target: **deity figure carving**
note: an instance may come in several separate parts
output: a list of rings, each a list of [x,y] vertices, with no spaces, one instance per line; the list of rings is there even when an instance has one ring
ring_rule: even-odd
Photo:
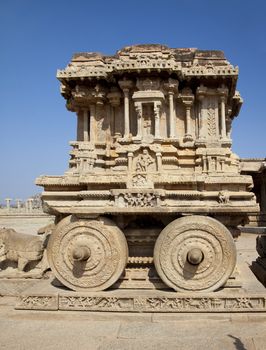
[[[230,197],[228,193],[226,192],[228,191],[220,191],[218,194],[218,202],[222,204],[228,204],[230,201]]]
[[[136,171],[139,172],[147,172],[149,165],[150,165],[155,162],[154,160],[149,154],[147,149],[144,149],[142,153],[142,154],[139,155],[136,162]]]

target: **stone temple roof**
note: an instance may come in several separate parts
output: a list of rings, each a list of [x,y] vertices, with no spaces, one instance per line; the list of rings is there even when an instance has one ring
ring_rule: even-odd
[[[238,68],[231,65],[225,58],[223,51],[215,50],[201,50],[194,48],[170,48],[164,45],[154,44],[149,44],[145,45],[137,45],[125,47],[118,51],[112,56],[107,56],[100,53],[90,52],[74,54],[70,63],[66,68],[57,72],[57,78],[62,82],[75,79],[104,79],[109,80],[115,74],[119,74],[136,72],[137,73],[146,72],[150,73],[155,72],[167,72],[170,74],[174,73],[181,79],[185,79],[195,77],[221,77],[230,79],[236,81],[238,74]]]

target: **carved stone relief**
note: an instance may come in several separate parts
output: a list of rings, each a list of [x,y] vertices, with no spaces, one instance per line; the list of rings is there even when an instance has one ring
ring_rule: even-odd
[[[125,205],[129,207],[151,207],[155,206],[156,202],[155,195],[152,193],[143,193],[137,192],[139,193],[135,193],[125,194],[124,197]]]
[[[0,278],[16,278],[20,277],[29,278],[40,278],[48,267],[45,254],[44,253],[47,235],[39,236],[30,235],[22,233],[19,233],[12,229],[4,228],[0,230]]]

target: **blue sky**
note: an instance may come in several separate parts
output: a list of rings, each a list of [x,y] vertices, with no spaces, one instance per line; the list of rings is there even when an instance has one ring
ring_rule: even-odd
[[[1,169],[0,174],[0,202],[7,197],[24,199],[42,190],[34,185],[35,178],[40,174],[61,175],[67,169],[69,148],[68,141],[75,139],[76,121],[75,115],[66,110],[64,99],[60,96],[59,83],[55,77],[57,69],[66,67],[74,52],[95,51],[110,54],[127,45],[146,43],[159,43],[174,47],[193,47],[203,49],[221,49],[232,64],[240,66],[238,88],[245,101],[240,114],[233,124],[233,149],[240,157],[266,157],[266,86],[266,2],[257,0],[250,1],[230,0],[217,1],[143,0],[128,1],[124,0],[103,1],[69,0],[8,0],[0,2],[1,83],[0,124]]]

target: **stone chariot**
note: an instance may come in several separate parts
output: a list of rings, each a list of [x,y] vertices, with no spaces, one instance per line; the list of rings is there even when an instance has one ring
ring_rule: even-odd
[[[35,183],[45,188],[42,195],[45,211],[56,216],[56,225],[47,247],[49,263],[57,279],[64,285],[75,291],[101,291],[111,287],[134,289],[157,289],[170,288],[176,291],[210,292],[223,287],[236,267],[236,250],[233,238],[238,235],[237,226],[245,223],[248,215],[258,212],[255,196],[250,191],[253,185],[251,176],[240,175],[239,159],[231,150],[231,123],[240,110],[242,100],[236,89],[239,68],[231,66],[221,51],[205,51],[194,49],[173,49],[160,45],[137,45],[123,48],[113,56],[106,56],[96,53],[85,53],[75,54],[66,69],[58,71],[57,76],[61,83],[61,92],[66,101],[67,109],[77,114],[77,140],[71,143],[69,168],[63,176],[40,176]]]

